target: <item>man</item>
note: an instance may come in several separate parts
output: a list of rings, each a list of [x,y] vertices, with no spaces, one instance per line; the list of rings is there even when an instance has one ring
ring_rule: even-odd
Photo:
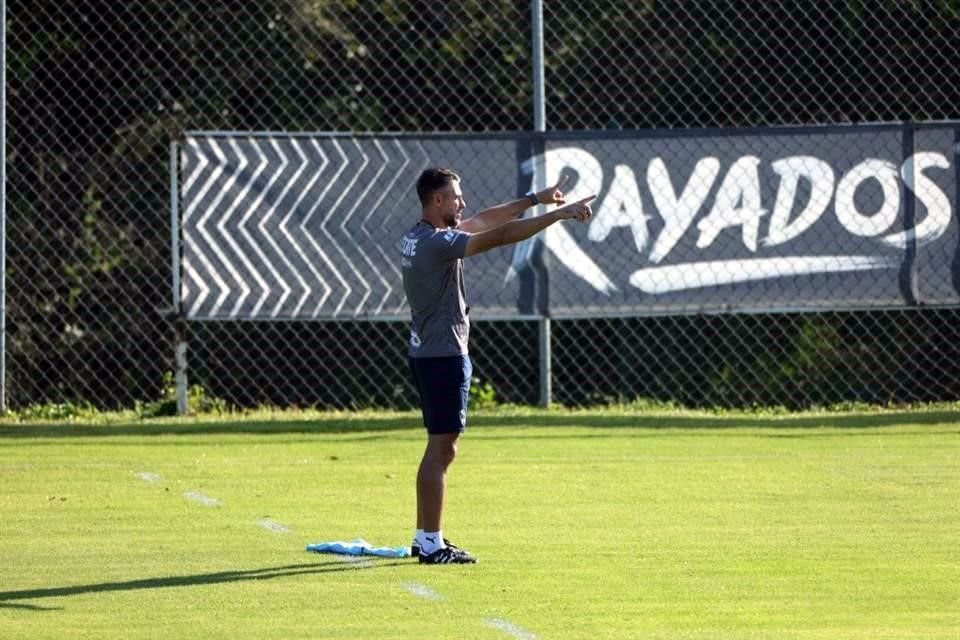
[[[463,279],[463,258],[526,239],[552,224],[567,219],[588,220],[592,214],[589,204],[595,195],[567,205],[561,189],[566,180],[562,178],[551,188],[484,210],[464,220],[465,204],[458,175],[449,169],[432,168],[423,171],[415,186],[422,206],[422,218],[400,241],[403,284],[412,314],[408,354],[411,371],[420,397],[423,420],[428,433],[428,442],[416,476],[417,526],[412,551],[424,564],[475,563],[474,556],[443,538],[441,525],[445,496],[446,473],[457,452],[458,441],[465,428],[468,396],[472,367],[468,354],[469,321]],[[526,209],[537,204],[566,204],[539,217],[517,219]]]

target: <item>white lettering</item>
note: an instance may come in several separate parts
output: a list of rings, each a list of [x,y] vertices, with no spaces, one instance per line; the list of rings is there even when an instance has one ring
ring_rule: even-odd
[[[794,156],[772,162],[773,170],[781,176],[767,237],[762,243],[767,246],[779,245],[795,238],[805,231],[819,219],[830,203],[835,181],[834,171],[827,162],[811,156]],[[798,182],[802,177],[811,183],[811,193],[806,206],[791,223],[787,223],[795,203]]]
[[[896,269],[900,261],[894,257],[863,255],[833,255],[829,256],[797,256],[770,258],[753,258],[745,260],[724,260],[701,262],[688,262],[683,264],[646,268],[635,271],[629,278],[630,284],[646,293],[657,294],[790,276],[886,269]]]
[[[641,197],[635,176],[631,168],[625,165],[616,165],[613,182],[602,202],[595,212],[588,231],[588,237],[592,242],[604,241],[614,227],[630,227],[638,254],[646,250],[649,234],[647,223],[651,218],[644,214]]]
[[[949,199],[936,183],[923,174],[923,170],[930,167],[945,169],[950,168],[950,163],[942,154],[925,152],[913,155],[904,162],[901,168],[901,175],[904,182],[926,209],[926,215],[922,222],[916,225],[915,229],[885,236],[880,240],[890,246],[904,250],[908,239],[912,234],[918,246],[923,246],[941,237],[948,227],[952,218],[952,211]]]
[[[523,163],[522,170],[529,173],[533,171],[535,167],[544,166],[544,184],[555,184],[566,167],[577,172],[578,179],[572,190],[565,194],[567,201],[573,201],[594,194],[599,194],[602,187],[603,175],[600,163],[593,155],[577,147],[564,147],[550,150],[542,156],[536,156]],[[570,271],[593,287],[597,291],[607,295],[618,289],[606,274],[577,243],[565,225],[555,224],[548,227],[541,236],[545,245]]]
[[[708,247],[723,229],[728,227],[741,226],[743,243],[752,252],[756,251],[760,219],[767,211],[761,207],[761,201],[758,168],[760,161],[756,156],[745,156],[740,158],[732,165],[719,189],[711,212],[696,224],[701,233],[696,244],[698,248]]]
[[[704,203],[720,170],[720,161],[713,157],[706,157],[698,161],[680,196],[677,196],[672,184],[666,164],[661,158],[654,158],[648,166],[647,181],[654,202],[665,225],[654,244],[649,257],[650,261],[657,263],[666,257],[683,235]]]
[[[896,220],[900,207],[900,189],[897,169],[893,163],[880,159],[868,159],[856,166],[841,178],[837,188],[834,205],[837,218],[847,231],[856,236],[867,237],[877,236],[891,227]],[[856,208],[855,193],[860,184],[869,179],[876,179],[880,185],[883,193],[883,201],[878,211],[872,215],[862,213]]]
[[[401,238],[401,243],[400,247],[402,255],[408,257],[412,257],[416,255],[416,251],[418,240],[407,237]]]
[[[737,158],[724,175],[708,213],[698,220],[697,248],[710,247],[725,229],[739,226],[743,246],[756,253],[761,218],[770,212],[769,229],[762,243],[767,248],[787,243],[814,228],[832,202],[838,222],[853,236],[874,238],[891,248],[902,250],[914,241],[919,247],[943,237],[953,220],[952,203],[945,190],[928,175],[928,169],[950,169],[950,160],[941,153],[917,152],[899,167],[881,158],[867,158],[839,177],[827,161],[811,156],[787,156],[769,164],[779,178],[772,211],[762,207],[759,157],[748,155]],[[696,262],[687,257],[682,264],[640,269],[631,274],[630,284],[650,294],[795,275],[897,268],[900,263],[896,256],[851,254],[847,255],[778,256]],[[700,158],[678,195],[663,157],[652,157],[646,169],[646,186],[663,224],[647,257],[653,265],[662,262],[678,244],[706,204],[722,167],[718,157]],[[592,242],[603,242],[618,227],[629,227],[637,250],[641,255],[650,243],[651,218],[644,210],[641,190],[632,166],[615,165],[613,180],[598,207],[586,234]],[[553,149],[524,163],[523,170],[531,173],[536,166],[540,182],[554,184],[564,171],[575,171],[578,178],[566,196],[571,201],[602,190],[603,179],[601,163],[591,154],[575,146]],[[545,246],[577,277],[608,296],[618,288],[578,244],[566,225],[551,225],[541,237]],[[900,215],[904,196],[917,198],[917,221],[912,228],[891,232]],[[405,257],[415,255],[417,240],[403,239],[401,247]],[[857,194],[863,184],[875,179],[881,193]],[[800,192],[809,192],[805,202],[797,202]],[[901,193],[901,180],[911,194]]]
[[[566,200],[570,201],[585,197],[592,194],[599,194],[602,188],[603,176],[603,171],[599,161],[590,153],[577,147],[562,147],[547,151],[543,157],[543,165],[545,169],[545,184],[555,184],[565,168],[574,170],[578,176],[572,191],[566,193]],[[531,166],[536,164],[531,162]]]

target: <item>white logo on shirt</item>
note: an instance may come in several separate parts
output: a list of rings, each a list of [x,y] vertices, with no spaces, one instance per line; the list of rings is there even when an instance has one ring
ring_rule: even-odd
[[[409,258],[415,256],[417,247],[418,239],[407,237],[403,237],[400,243],[401,254]]]
[[[456,233],[455,232],[451,230],[444,233],[444,240],[451,244],[453,243],[456,237]]]
[[[410,345],[415,349],[420,347],[422,343],[421,339],[416,331],[411,331],[410,340]]]

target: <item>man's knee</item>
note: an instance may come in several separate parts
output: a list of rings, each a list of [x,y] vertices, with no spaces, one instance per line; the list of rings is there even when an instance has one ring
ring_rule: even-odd
[[[425,458],[426,457],[432,462],[446,466],[452,463],[457,454],[458,446],[458,435],[430,435]]]

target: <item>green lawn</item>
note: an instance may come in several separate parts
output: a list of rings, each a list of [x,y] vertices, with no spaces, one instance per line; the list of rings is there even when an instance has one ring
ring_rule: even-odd
[[[445,533],[481,559],[474,567],[427,567],[408,560],[378,559],[359,564],[303,551],[307,543],[361,537],[379,545],[408,545],[412,531],[413,479],[424,438],[414,414],[306,415],[97,424],[0,424],[0,634],[2,638],[514,638],[813,639],[960,639],[960,413],[954,410],[770,416],[519,410],[473,415],[450,477]]]

